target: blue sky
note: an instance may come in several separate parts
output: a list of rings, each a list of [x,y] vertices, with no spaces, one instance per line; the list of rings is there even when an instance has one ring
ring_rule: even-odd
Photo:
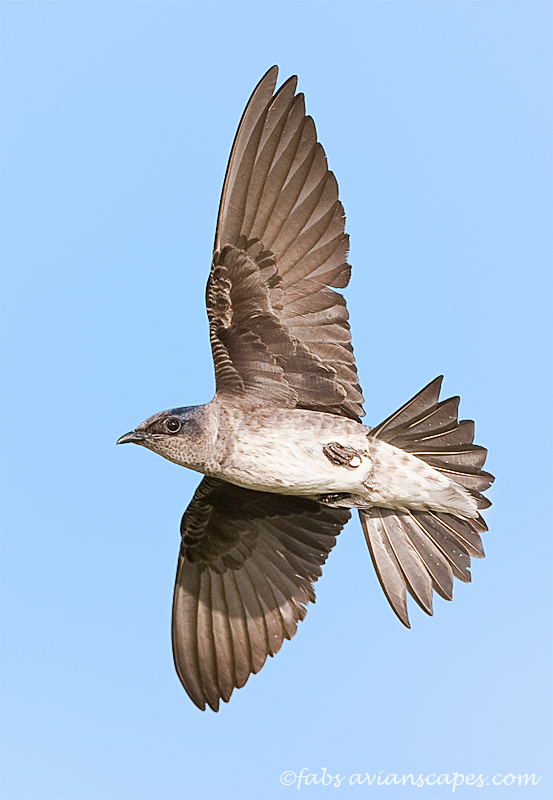
[[[4,796],[5,800],[274,800],[286,798],[449,798],[453,786],[349,786],[351,774],[483,774],[489,786],[457,786],[455,798],[545,800],[553,795],[550,764],[551,574],[550,437],[551,3],[539,2],[53,2],[3,2],[3,655]],[[347,296],[368,424],[376,424],[438,374],[445,373],[444,393],[461,395],[461,417],[476,419],[476,441],[490,448],[489,469],[497,476],[485,545],[488,558],[473,565],[473,584],[456,584],[453,604],[436,599],[433,619],[412,607],[412,630],[403,630],[382,596],[357,520],[346,527],[317,587],[317,600],[295,638],[216,714],[198,711],[187,698],[172,667],[169,617],[182,514],[199,477],[139,448],[114,448],[116,438],[159,409],[209,401],[214,385],[203,300],[221,184],[235,129],[250,91],[271,64],[280,64],[282,80],[295,72],[339,185],[347,217],[353,275]],[[282,785],[284,771],[320,773],[347,776],[341,787]],[[492,775],[541,775],[537,786],[491,785]]]

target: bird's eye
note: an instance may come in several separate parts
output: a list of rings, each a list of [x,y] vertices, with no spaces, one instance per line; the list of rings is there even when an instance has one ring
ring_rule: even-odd
[[[166,427],[171,433],[175,433],[179,431],[181,427],[181,423],[178,419],[174,418],[169,418],[166,422]]]

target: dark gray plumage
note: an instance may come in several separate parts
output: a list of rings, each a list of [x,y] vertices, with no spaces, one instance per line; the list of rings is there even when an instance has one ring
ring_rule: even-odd
[[[452,598],[453,576],[469,582],[470,558],[484,556],[479,533],[487,529],[478,511],[490,504],[481,494],[494,479],[482,470],[487,450],[473,444],[474,423],[457,420],[458,397],[439,402],[441,378],[436,379],[393,415],[372,430],[360,424],[363,399],[357,377],[345,300],[336,290],[349,282],[348,241],[336,180],[329,170],[311,118],[305,115],[303,94],[295,94],[297,78],[291,78],[275,93],[278,68],[272,67],[260,81],[245,110],[233,145],[222,194],[206,301],[216,381],[216,398],[206,405],[160,412],[118,440],[140,444],[175,462],[205,474],[181,522],[182,541],[173,604],[173,647],[176,669],[186,691],[198,707],[216,709],[294,634],[309,601],[315,602],[313,585],[353,507],[357,509],[377,574],[394,613],[409,627],[406,592],[431,615],[433,590],[446,599]]]

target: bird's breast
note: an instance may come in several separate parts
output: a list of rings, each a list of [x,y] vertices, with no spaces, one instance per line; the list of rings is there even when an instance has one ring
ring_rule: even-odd
[[[280,413],[277,418],[265,419],[244,419],[234,431],[215,476],[247,488],[286,494],[305,495],[314,495],[331,492],[360,492],[372,468],[367,439],[368,429],[359,423],[316,413],[318,412],[299,412]],[[325,447],[335,441],[356,453],[351,465],[334,463],[325,453]]]

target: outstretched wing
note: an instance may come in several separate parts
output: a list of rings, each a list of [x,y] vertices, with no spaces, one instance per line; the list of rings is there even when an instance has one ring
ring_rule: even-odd
[[[280,405],[324,411],[357,419],[364,414],[351,342],[346,305],[342,295],[328,287],[344,288],[350,279],[350,267],[346,261],[350,238],[344,233],[345,219],[334,174],[328,170],[323,147],[318,143],[313,119],[305,114],[303,94],[295,94],[297,78],[293,76],[274,94],[278,70],[275,66],[268,71],[254,91],[241,120],[229,160],[219,212],[212,267],[206,294],[218,394],[253,394]]]
[[[298,621],[305,617],[307,603],[315,600],[313,584],[322,573],[321,568],[350,514],[348,510],[326,508],[309,499],[251,491],[211,478],[204,478],[183,517],[181,525],[182,540],[173,603],[173,649],[176,669],[183,686],[195,704],[203,710],[207,704],[217,712],[220,699],[228,701],[234,689],[243,686],[251,673],[258,673],[269,655],[277,653],[285,638],[290,639],[295,634]]]

